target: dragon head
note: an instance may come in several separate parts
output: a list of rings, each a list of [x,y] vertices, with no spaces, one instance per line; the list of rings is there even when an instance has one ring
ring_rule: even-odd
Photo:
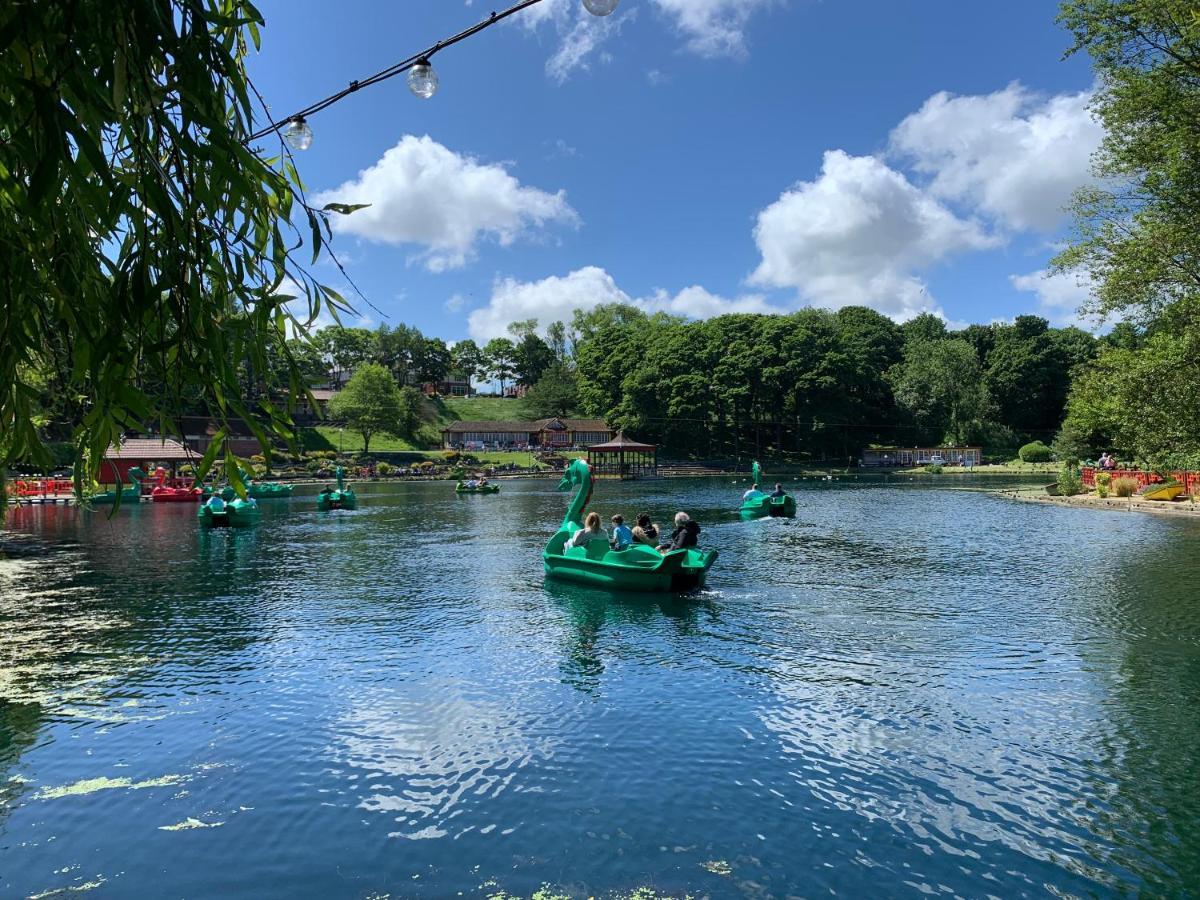
[[[582,459],[575,459],[568,466],[564,472],[564,474],[558,485],[558,490],[565,491],[583,483],[585,476],[590,472],[587,463]]]

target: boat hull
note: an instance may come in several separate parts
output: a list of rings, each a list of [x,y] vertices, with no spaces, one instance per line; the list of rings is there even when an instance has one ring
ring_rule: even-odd
[[[543,554],[545,575],[551,578],[615,590],[643,592],[677,592],[690,590],[704,586],[707,574],[718,555],[718,551],[680,550],[661,555],[651,547],[637,546],[621,551],[608,550],[601,545],[604,552],[590,554],[583,548],[575,548],[562,553],[547,551]]]
[[[782,517],[793,518],[796,513],[796,502],[794,497],[790,495],[786,495],[777,498],[768,496],[744,503],[739,511],[739,515],[742,520],[749,520],[767,517]]]
[[[201,500],[201,491],[196,489],[155,488],[150,495],[153,502],[193,503]]]
[[[257,507],[241,501],[236,500],[226,504],[223,510],[215,510],[206,503],[197,510],[197,518],[201,526],[210,528],[219,527],[246,527],[257,523],[260,518],[260,512]]]
[[[455,492],[459,494],[493,494],[498,493],[500,489],[500,485],[489,485],[482,487],[471,488],[459,485],[455,487]]]
[[[352,510],[357,507],[357,499],[355,493],[350,490],[344,491],[335,491],[328,494],[317,494],[317,508],[321,511],[329,511],[341,509]]]
[[[1142,494],[1143,499],[1159,501],[1171,501],[1176,499],[1182,495],[1185,489],[1182,484],[1174,484],[1160,485],[1147,487]]]
[[[247,492],[248,496],[256,499],[263,499],[284,498],[292,496],[294,486],[289,484],[252,484],[247,487]]]

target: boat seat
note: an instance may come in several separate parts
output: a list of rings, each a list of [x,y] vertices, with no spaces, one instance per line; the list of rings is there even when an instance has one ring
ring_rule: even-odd
[[[601,560],[611,551],[606,542],[600,541],[590,541],[586,547],[586,558],[593,560]]]

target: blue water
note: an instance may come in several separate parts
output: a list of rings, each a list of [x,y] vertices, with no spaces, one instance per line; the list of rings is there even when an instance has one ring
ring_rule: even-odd
[[[510,483],[495,497],[455,497],[447,483],[364,489],[357,512],[316,513],[310,496],[263,502],[263,523],[252,531],[200,533],[191,506],[124,507],[113,517],[61,507],[12,511],[0,561],[0,896],[175,897],[384,897],[527,896],[546,883],[575,898],[650,889],[666,896],[754,897],[1195,895],[1200,892],[1200,522],[1011,502],[948,479],[797,484],[798,518],[739,523],[734,512],[743,486],[710,480],[601,484],[594,506],[604,516],[650,509],[661,522],[685,508],[704,525],[703,545],[722,550],[706,590],[688,597],[630,596],[543,581],[539,549],[566,506],[551,482]]]

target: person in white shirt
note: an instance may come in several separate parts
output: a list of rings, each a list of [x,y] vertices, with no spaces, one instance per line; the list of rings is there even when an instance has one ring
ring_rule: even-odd
[[[564,550],[573,547],[585,547],[593,541],[604,541],[607,546],[609,537],[606,531],[601,526],[601,521],[598,513],[590,512],[585,519],[585,528],[578,530],[564,546]]]
[[[755,483],[751,488],[744,493],[743,498],[743,503],[760,499],[765,495],[760,489],[759,484]]]

